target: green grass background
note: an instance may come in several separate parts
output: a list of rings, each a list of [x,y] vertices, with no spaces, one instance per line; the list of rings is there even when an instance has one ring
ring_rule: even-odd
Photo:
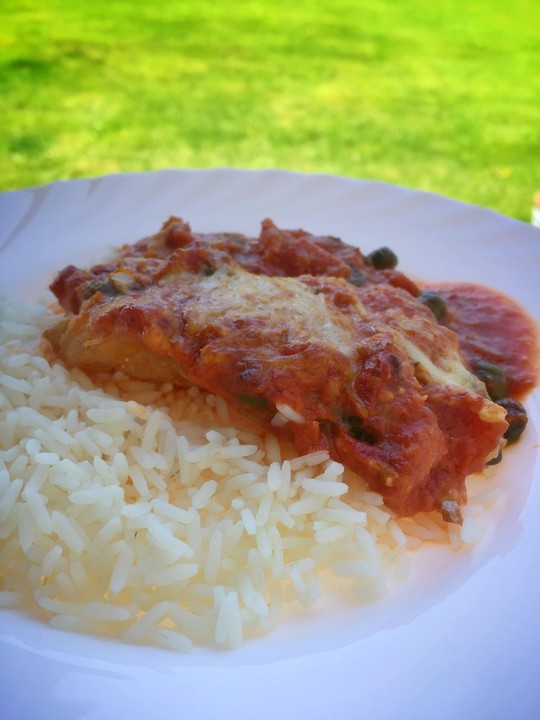
[[[540,186],[540,0],[301,0],[161,0],[154,2],[115,0],[0,0],[0,191],[62,179],[170,167],[276,167],[376,179],[432,191],[491,208],[528,222],[533,194]]]

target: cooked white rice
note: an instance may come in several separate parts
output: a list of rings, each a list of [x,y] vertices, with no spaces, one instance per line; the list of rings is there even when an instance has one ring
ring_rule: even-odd
[[[154,644],[186,652],[193,644],[235,648],[246,638],[269,632],[288,602],[310,607],[320,598],[322,577],[335,576],[330,591],[338,592],[344,582],[360,603],[373,601],[385,594],[389,580],[405,578],[409,550],[434,540],[462,550],[477,541],[490,518],[478,503],[467,506],[463,527],[447,525],[433,514],[398,520],[385,508],[381,497],[367,489],[349,490],[349,472],[322,451],[296,458],[292,448],[234,416],[222,399],[193,388],[185,391],[117,377],[104,379],[100,390],[80,371],[69,372],[47,360],[40,333],[53,322],[46,309],[0,303],[0,606],[36,611],[57,629],[117,636],[129,642]]]

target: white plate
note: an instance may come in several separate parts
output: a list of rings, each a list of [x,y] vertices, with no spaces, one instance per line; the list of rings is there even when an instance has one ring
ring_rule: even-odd
[[[3,720],[27,718],[53,719],[158,718],[306,718],[405,718],[446,720],[540,718],[540,571],[540,465],[538,459],[538,428],[540,424],[540,396],[538,391],[527,400],[530,422],[526,435],[497,470],[496,481],[510,490],[510,497],[493,534],[471,555],[436,550],[416,554],[411,580],[368,609],[327,602],[313,612],[288,616],[273,634],[233,652],[196,651],[187,656],[56,631],[13,611],[0,612],[0,669]],[[477,280],[512,294],[540,321],[540,231],[495,213],[434,195],[368,181],[276,171],[219,170],[176,171],[172,170],[61,183],[0,195],[0,292],[25,300],[37,299],[56,270],[69,263],[83,265],[98,259],[109,245],[132,241],[155,231],[170,214],[181,215],[198,231],[227,230],[256,234],[261,220],[269,216],[279,225],[335,235],[368,251],[384,244],[396,249],[403,271],[430,280]]]

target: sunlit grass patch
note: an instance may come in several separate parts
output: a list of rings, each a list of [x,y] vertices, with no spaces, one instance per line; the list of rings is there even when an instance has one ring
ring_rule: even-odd
[[[136,4],[122,0],[91,4],[80,0],[5,0],[0,35],[0,189],[17,188],[63,178],[169,167],[277,167],[379,179],[446,194],[528,220],[532,195],[540,184],[537,163],[540,153],[540,6],[535,0],[454,2],[322,0],[318,3],[254,0],[244,3],[163,0],[160,4]]]

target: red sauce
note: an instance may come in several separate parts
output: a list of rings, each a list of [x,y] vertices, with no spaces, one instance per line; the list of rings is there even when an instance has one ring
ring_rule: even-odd
[[[496,364],[504,370],[507,376],[509,396],[518,399],[522,398],[538,384],[539,366],[539,329],[533,319],[513,300],[501,293],[485,286],[467,283],[443,283],[436,285],[429,285],[426,289],[433,290],[442,296],[447,306],[447,313],[442,323],[457,333],[460,338],[460,344],[466,360],[473,369],[477,361],[485,361]]]

